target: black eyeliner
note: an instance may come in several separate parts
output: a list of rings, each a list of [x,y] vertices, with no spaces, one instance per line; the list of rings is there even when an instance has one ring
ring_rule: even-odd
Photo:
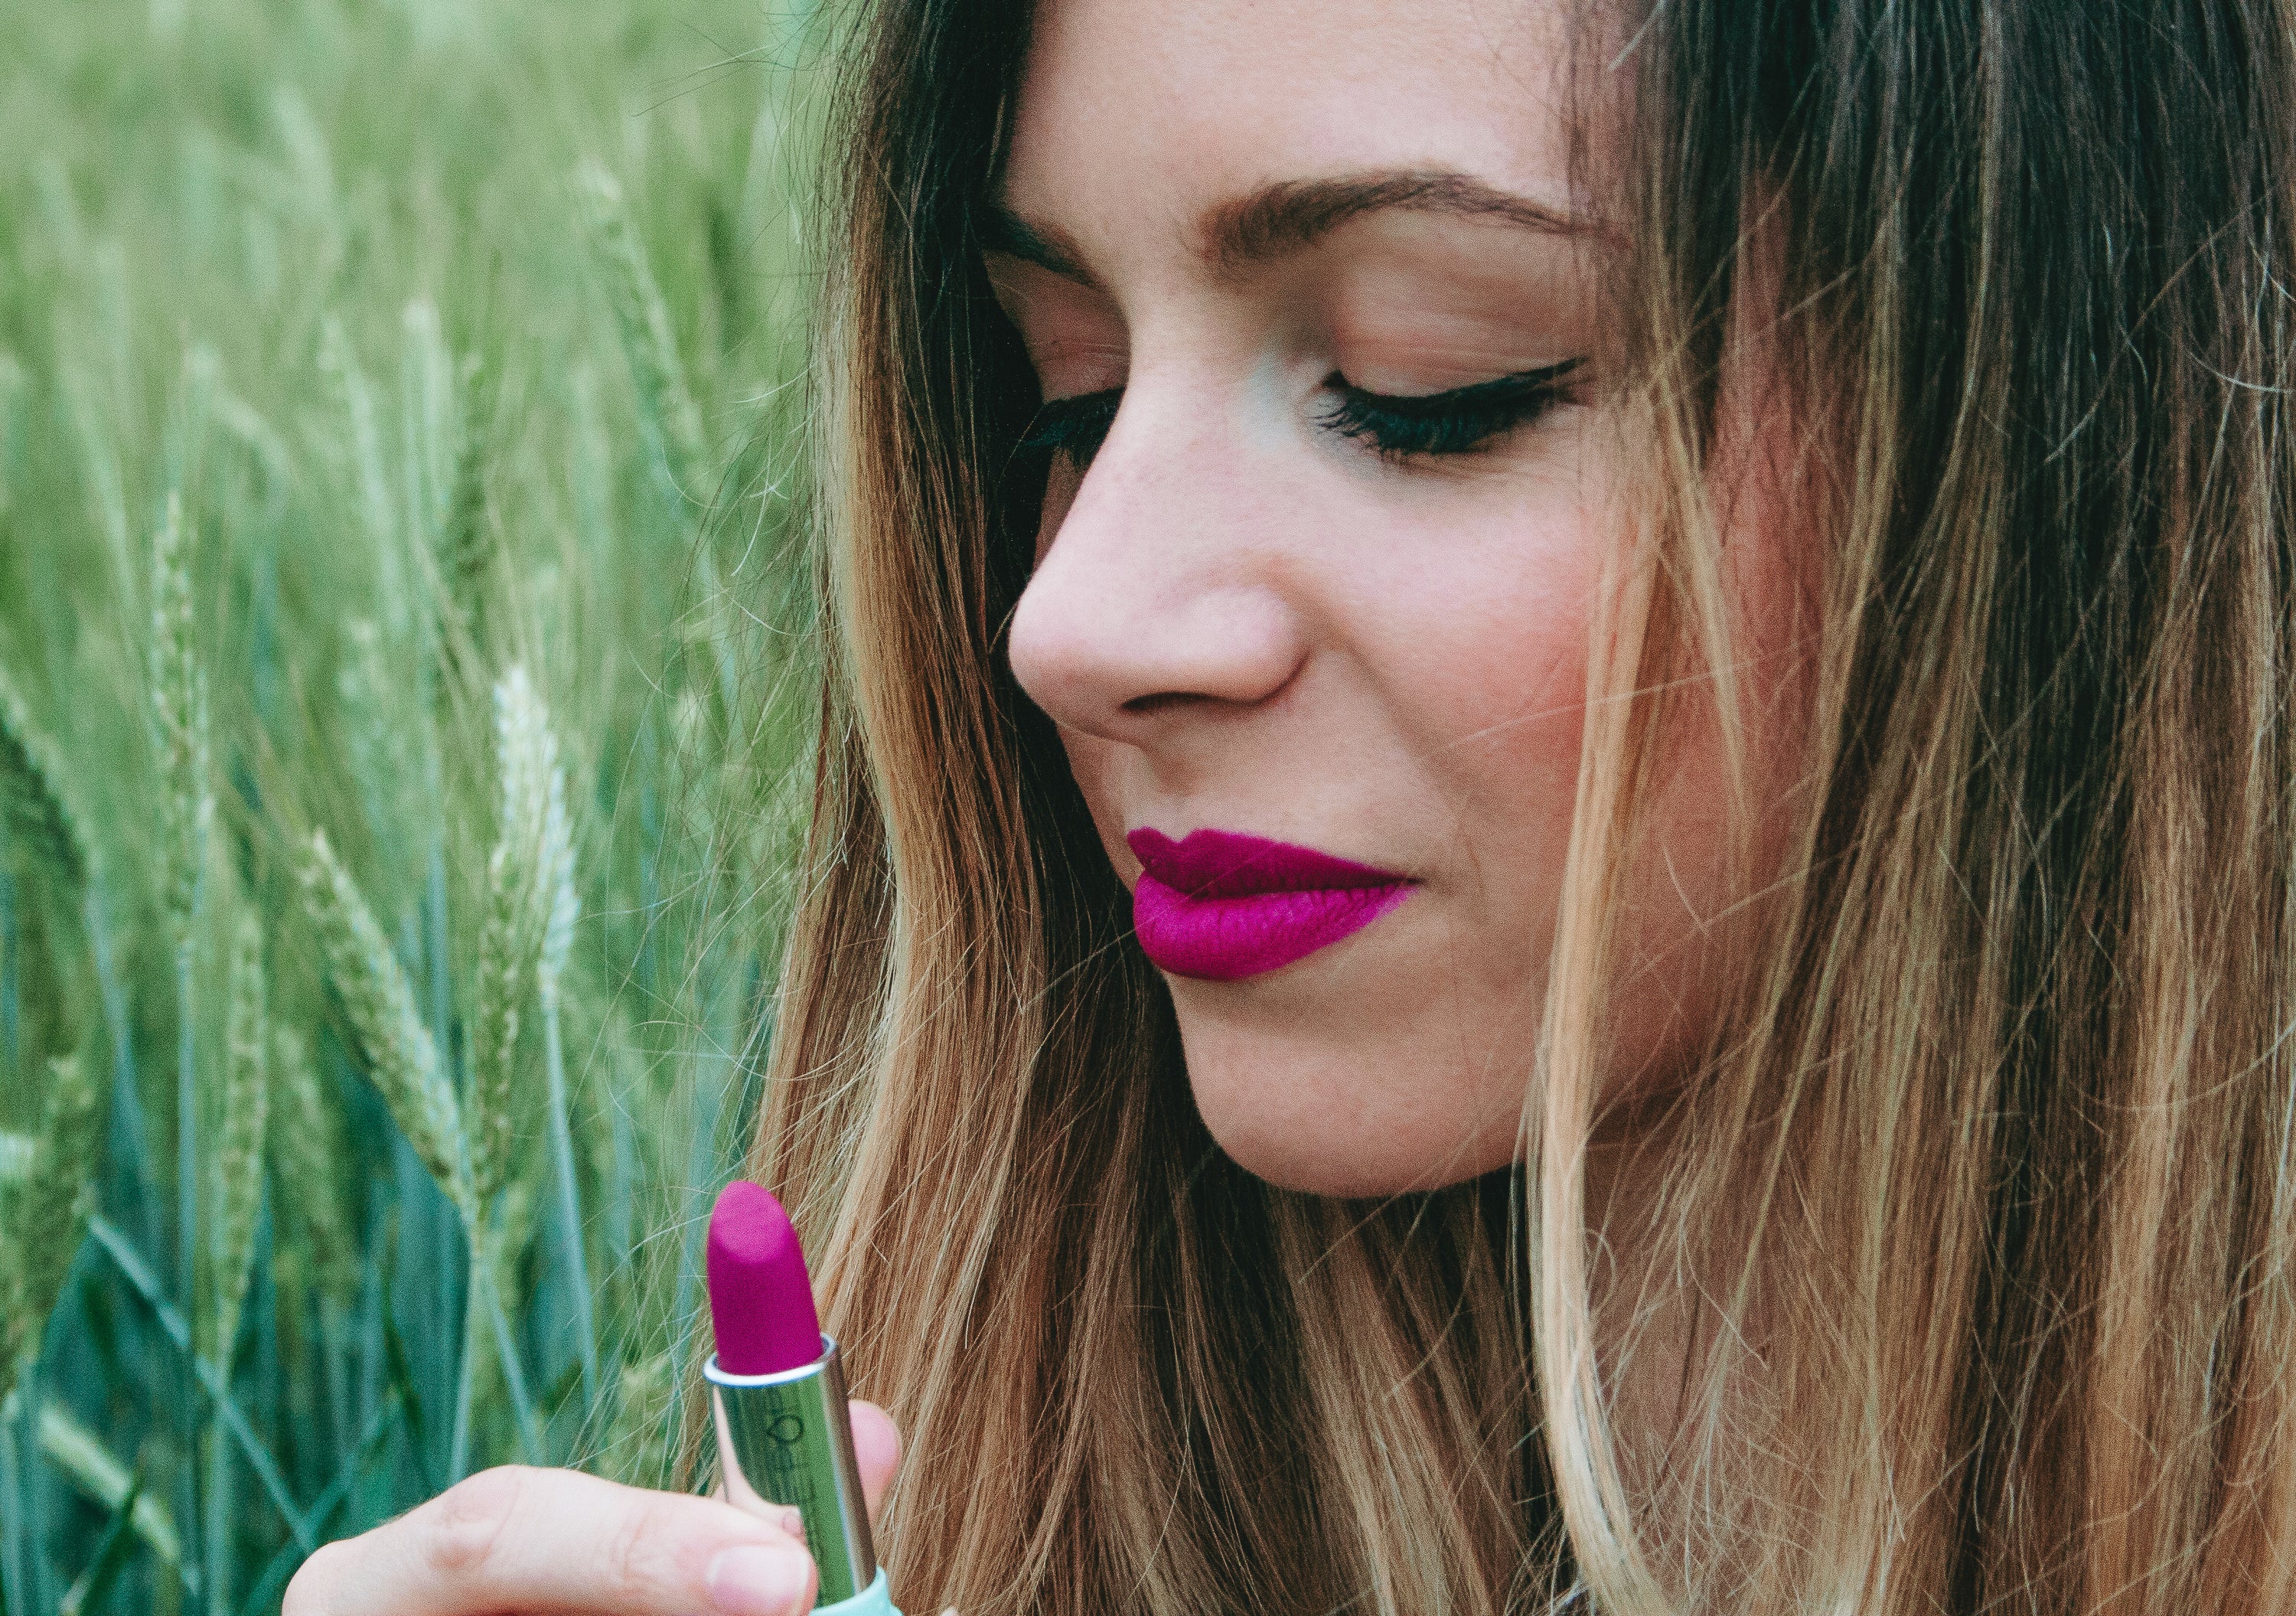
[[[1469,454],[1538,416],[1567,397],[1567,381],[1586,361],[1577,358],[1432,394],[1385,395],[1356,387],[1335,371],[1324,384],[1334,398],[1318,417],[1326,429],[1371,446],[1382,455],[1397,458],[1435,457]],[[1045,401],[1016,446],[1022,451],[1064,455],[1079,469],[1092,461],[1112,426],[1125,390],[1119,387]]]
[[[1468,454],[1538,416],[1567,397],[1566,381],[1586,363],[1575,358],[1440,392],[1420,395],[1382,395],[1352,385],[1336,372],[1325,383],[1335,398],[1321,416],[1325,428],[1370,445],[1382,455],[1402,458]]]

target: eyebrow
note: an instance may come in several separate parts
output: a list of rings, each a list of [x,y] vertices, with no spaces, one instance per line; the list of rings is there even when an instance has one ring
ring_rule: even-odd
[[[1596,232],[1595,223],[1454,171],[1382,170],[1322,179],[1277,182],[1208,210],[1197,226],[1199,254],[1222,274],[1235,274],[1305,250],[1352,219],[1377,211],[1403,210],[1497,224],[1547,234],[1575,235]],[[992,201],[985,223],[984,245],[1088,286],[1097,285],[1075,240],[1054,226],[1030,222],[999,201]]]

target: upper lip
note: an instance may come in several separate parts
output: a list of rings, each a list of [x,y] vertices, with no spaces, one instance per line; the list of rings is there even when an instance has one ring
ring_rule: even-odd
[[[1200,828],[1176,841],[1153,828],[1143,827],[1127,833],[1128,845],[1143,865],[1145,876],[1191,898],[1239,898],[1276,892],[1373,888],[1405,884],[1408,877],[1308,848],[1240,833]]]

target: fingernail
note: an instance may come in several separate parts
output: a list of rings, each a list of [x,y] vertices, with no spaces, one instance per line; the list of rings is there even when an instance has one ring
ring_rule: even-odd
[[[802,1543],[805,1539],[805,1522],[801,1510],[793,1506],[783,1508],[780,1513],[780,1524],[786,1532]]]
[[[715,1611],[725,1616],[796,1616],[803,1611],[810,1579],[810,1566],[805,1556],[796,1551],[752,1546],[728,1548],[718,1553],[708,1566],[705,1580]]]

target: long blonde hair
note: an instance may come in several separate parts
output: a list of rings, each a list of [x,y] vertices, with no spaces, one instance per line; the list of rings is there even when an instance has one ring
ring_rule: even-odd
[[[2296,1352],[2296,792],[2290,529],[2296,15],[2286,0],[1659,1],[1599,30],[1627,131],[1610,193],[1634,240],[1616,291],[1630,347],[1620,410],[1646,449],[1652,517],[1601,623],[1570,871],[1539,1049],[1525,1052],[1526,1159],[1513,1174],[1370,1204],[1277,1192],[1226,1161],[1193,1114],[1168,1008],[1046,724],[1013,685],[997,636],[1028,572],[1039,488],[1011,454],[1037,395],[980,274],[979,230],[1029,32],[1028,6],[993,0],[879,0],[855,33],[823,346],[824,695],[813,834],[753,1169],[795,1198],[860,1387],[893,1407],[909,1440],[889,1541],[905,1602],[982,1616],[1157,1612],[1785,1611],[2257,1613],[2296,1608],[2290,1360]],[[1812,783],[1729,1011],[1663,1127],[1663,1191],[1605,1230],[1584,1187],[1601,1105],[1611,902],[1673,716],[1652,694],[1693,669],[1735,711],[1709,469],[1729,339],[1756,280],[1797,436],[1789,496],[1823,537],[1804,748]],[[1597,1317],[1691,1297],[1678,1406],[1639,1455],[1620,1451]],[[1629,1235],[1656,1253],[1623,1299],[1596,1294],[1601,1241]]]

